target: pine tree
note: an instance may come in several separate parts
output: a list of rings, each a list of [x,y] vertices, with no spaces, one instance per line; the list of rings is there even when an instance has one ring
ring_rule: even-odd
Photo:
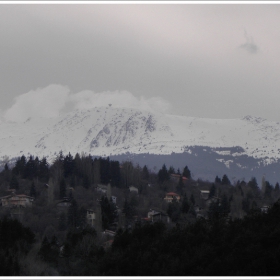
[[[66,178],[74,174],[75,166],[75,162],[72,155],[70,153],[69,151],[69,153],[63,160],[64,175],[65,177]]]
[[[183,176],[189,179],[191,179],[191,172],[188,167],[189,166],[185,166],[183,170]]]
[[[231,183],[226,174],[224,174],[222,178],[222,182],[221,180],[222,185],[230,185]]]
[[[188,200],[186,194],[184,194],[182,201],[181,212],[184,213],[188,213],[188,212],[190,208],[190,204],[189,206]]]
[[[275,185],[275,192],[279,192],[280,189],[278,181]]]
[[[222,181],[217,175],[215,178],[215,183],[217,183],[221,184],[222,182]]]
[[[110,170],[111,182],[112,186],[120,187],[121,177],[119,161],[111,161],[110,164]]]
[[[36,198],[37,193],[36,190],[34,182],[32,180],[32,182],[30,190],[30,196]]]
[[[35,161],[31,155],[30,155],[29,159],[25,166],[24,172],[24,176],[23,178],[33,179],[36,176]]]
[[[16,189],[16,191],[19,187],[19,184],[17,178],[15,174],[13,174],[10,182],[10,188],[12,189]]]
[[[170,167],[168,171],[169,174],[175,174],[175,170],[173,166],[170,166]]]
[[[89,189],[90,185],[90,181],[88,176],[85,174],[83,177],[82,185],[85,189]]]
[[[215,184],[212,184],[210,190],[209,194],[209,198],[211,198],[215,196],[216,192],[216,188]]]
[[[71,204],[68,210],[67,221],[68,226],[76,228],[78,224],[78,219],[79,215],[78,210],[78,205],[75,199],[73,199]]]
[[[168,206],[167,213],[170,218],[171,218],[172,222],[177,222],[179,220],[181,213],[180,205],[176,198],[174,197],[171,203],[168,204]]]
[[[193,194],[191,194],[191,196],[190,200],[193,206],[195,205],[195,199]]]
[[[117,216],[117,210],[115,205],[110,198],[110,201],[106,196],[102,196],[100,203],[101,209],[102,221],[102,225],[103,229],[105,229],[109,227],[109,225],[113,223]]]
[[[158,181],[161,183],[165,182],[163,181],[168,181],[170,177],[169,176],[169,172],[168,172],[165,164],[163,164],[162,168],[159,170],[158,175]]]
[[[61,199],[65,197],[66,197],[66,183],[64,178],[60,181],[59,192],[59,198]]]
[[[24,176],[24,174],[26,163],[26,158],[23,154],[16,162],[15,167],[13,169],[13,173],[20,176],[20,177]]]
[[[149,178],[149,173],[148,169],[146,165],[144,165],[142,172],[142,179],[144,180],[148,180]]]
[[[180,176],[178,184],[176,187],[177,192],[180,194],[182,193],[184,186],[182,178],[182,176]]]
[[[9,167],[7,163],[6,163],[4,167],[5,172],[6,171],[9,171]]]
[[[44,158],[43,156],[42,160],[39,161],[39,179],[42,181],[48,182],[49,178],[49,165],[45,156]]]

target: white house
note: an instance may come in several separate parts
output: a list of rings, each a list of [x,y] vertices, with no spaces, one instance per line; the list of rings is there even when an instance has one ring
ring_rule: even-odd
[[[130,186],[129,188],[130,192],[134,192],[138,194],[138,188],[134,187],[135,186]]]

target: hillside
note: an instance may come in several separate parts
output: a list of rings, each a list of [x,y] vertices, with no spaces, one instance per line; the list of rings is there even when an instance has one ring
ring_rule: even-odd
[[[98,107],[84,111],[76,111],[51,119],[29,119],[23,123],[9,122],[1,122],[0,127],[1,136],[0,141],[1,148],[0,156],[4,161],[23,154],[28,155],[46,156],[48,160],[52,160],[61,149],[65,155],[70,151],[73,155],[78,152],[100,156],[110,156],[128,154],[139,155],[143,154],[164,155],[179,154],[184,152],[190,154],[195,153],[194,147],[205,147],[205,152],[210,146],[212,155],[216,162],[229,169],[236,160],[246,157],[254,161],[254,165],[266,166],[278,162],[280,155],[280,150],[277,145],[280,140],[280,124],[259,118],[248,116],[241,119],[210,119],[171,115],[125,108],[116,108],[109,107]],[[251,168],[241,160],[238,164],[238,169]]]

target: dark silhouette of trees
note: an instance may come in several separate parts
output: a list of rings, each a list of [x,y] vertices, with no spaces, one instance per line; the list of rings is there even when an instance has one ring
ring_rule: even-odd
[[[221,181],[222,185],[231,185],[231,183],[226,174],[224,174]]]
[[[61,199],[65,197],[66,197],[66,183],[64,178],[62,178],[59,185],[59,198]]]
[[[16,191],[19,187],[19,185],[17,177],[15,174],[12,174],[12,177],[10,183],[10,188],[12,189],[16,189]]]
[[[187,178],[190,179],[191,179],[191,172],[188,167],[189,166],[185,166],[183,170],[183,174],[182,175]]]
[[[170,178],[169,172],[168,172],[165,164],[163,164],[162,168],[159,170],[158,175],[158,179],[159,183],[162,183],[169,180]]]
[[[30,190],[30,194],[29,192],[30,196],[31,196],[35,198],[36,198],[37,194],[36,189],[34,182],[35,181],[32,181]]]

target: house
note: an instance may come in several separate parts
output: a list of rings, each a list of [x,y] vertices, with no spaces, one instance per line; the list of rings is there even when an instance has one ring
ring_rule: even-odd
[[[114,237],[116,234],[116,232],[106,229],[103,233],[103,235],[107,236],[108,237]]]
[[[138,188],[134,187],[135,186],[130,186],[129,188],[130,192],[134,192],[138,194]]]
[[[107,186],[106,185],[98,184],[96,190],[99,192],[101,192],[105,194],[107,193]]]
[[[87,209],[87,213],[86,217],[87,219],[87,223],[92,226],[95,226],[96,222],[96,213],[91,209]]]
[[[265,205],[261,207],[261,212],[263,213],[267,213],[270,207],[266,205]]]
[[[1,205],[4,207],[31,207],[34,200],[34,198],[30,196],[23,194],[15,195],[17,194],[10,194],[12,195],[5,196],[0,198],[1,200]]]
[[[175,181],[173,182],[179,183],[179,182],[181,175],[179,174],[170,174],[170,180]],[[183,176],[182,179],[183,183],[184,183],[189,179],[187,177]]]
[[[115,205],[116,204],[117,198],[116,196],[111,196],[112,201]]]
[[[62,208],[67,207],[71,206],[71,202],[69,198],[68,197],[64,197],[63,199],[59,201],[56,205],[58,206],[56,207],[64,207]]]
[[[170,203],[172,202],[174,198],[178,201],[180,201],[180,197],[177,193],[171,192],[170,193],[166,193],[166,195],[164,199],[166,202]]]
[[[170,219],[168,215],[160,211],[156,211],[152,209],[152,210],[149,211],[151,212],[148,212],[147,218],[152,222],[162,221],[163,222],[169,223],[170,221]]]
[[[200,190],[200,198],[206,200],[210,197],[209,196],[210,191],[208,190]]]
[[[211,203],[217,203],[219,199],[219,197],[214,196],[205,200],[207,206],[209,207]]]

